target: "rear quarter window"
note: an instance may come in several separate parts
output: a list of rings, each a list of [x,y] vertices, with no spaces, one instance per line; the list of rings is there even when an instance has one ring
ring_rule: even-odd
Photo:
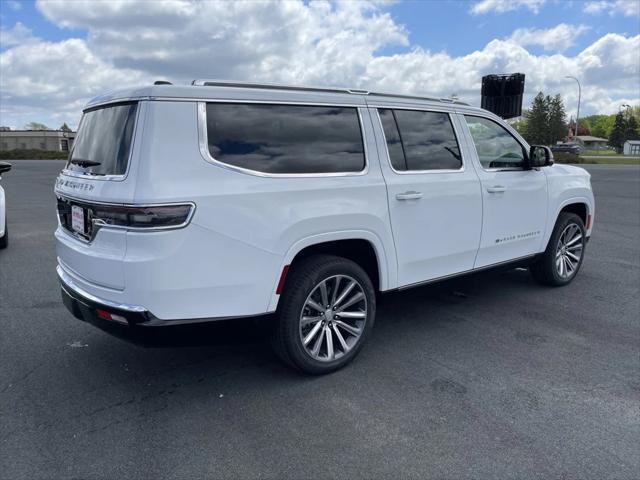
[[[365,167],[365,157],[359,117],[356,107],[278,105],[227,103],[208,103],[206,108],[208,151],[215,160],[240,168],[271,174],[313,174],[361,172]]]

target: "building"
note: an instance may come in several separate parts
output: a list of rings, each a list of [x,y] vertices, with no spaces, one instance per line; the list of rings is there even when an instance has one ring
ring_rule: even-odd
[[[11,130],[0,127],[0,151],[15,150],[37,150],[60,151],[69,151],[73,144],[77,132],[68,132],[57,130]]]
[[[626,155],[636,155],[640,156],[640,140],[626,140],[623,146],[623,154]]]
[[[598,150],[607,149],[608,139],[586,135],[580,135],[575,138],[575,143],[577,143],[587,150]]]

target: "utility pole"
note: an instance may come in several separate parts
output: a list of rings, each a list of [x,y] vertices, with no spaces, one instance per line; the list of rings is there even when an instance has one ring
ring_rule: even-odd
[[[578,86],[578,102],[576,118],[576,126],[574,134],[574,143],[576,143],[575,140],[578,135],[579,115],[580,110],[581,94],[581,86],[579,81],[576,77],[572,76],[565,76],[565,78],[568,78],[573,79],[577,82]]]

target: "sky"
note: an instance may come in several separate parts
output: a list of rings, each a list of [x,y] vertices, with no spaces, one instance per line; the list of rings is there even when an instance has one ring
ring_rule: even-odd
[[[21,128],[33,120],[57,129],[64,121],[74,128],[78,124],[83,106],[91,98],[111,90],[150,83],[160,79],[188,85],[195,78],[241,80],[361,88],[377,91],[446,97],[454,94],[464,101],[479,106],[482,75],[525,72],[525,109],[537,92],[563,95],[569,115],[575,115],[578,97],[577,83],[566,75],[576,76],[582,84],[581,116],[598,113],[616,113],[622,104],[640,105],[640,0],[522,0],[322,1],[67,0],[0,0],[0,125]]]

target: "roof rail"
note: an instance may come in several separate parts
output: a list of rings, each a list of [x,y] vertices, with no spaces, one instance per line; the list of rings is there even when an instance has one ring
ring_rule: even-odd
[[[404,99],[419,100],[424,100],[428,101],[448,103],[460,105],[468,105],[468,104],[455,99],[447,98],[442,98],[423,96],[414,95],[398,94],[378,92],[370,92],[369,95],[374,96],[384,96]]]
[[[353,93],[349,89],[333,87],[320,87],[304,86],[288,85],[273,83],[261,83],[237,81],[215,80],[207,80],[197,79],[192,81],[192,85],[199,86],[218,86],[242,88],[251,88],[270,89],[285,90],[308,91],[312,91],[336,93]]]
[[[192,81],[192,85],[197,86],[217,86],[241,88],[258,88],[263,89],[286,90],[337,93],[344,93],[356,95],[384,96],[407,99],[423,100],[456,104],[463,105],[469,104],[450,98],[441,98],[422,96],[408,95],[377,92],[373,92],[366,90],[360,89],[333,87],[320,87],[293,85],[288,85],[273,83],[264,83],[222,80],[213,80],[197,79]]]

